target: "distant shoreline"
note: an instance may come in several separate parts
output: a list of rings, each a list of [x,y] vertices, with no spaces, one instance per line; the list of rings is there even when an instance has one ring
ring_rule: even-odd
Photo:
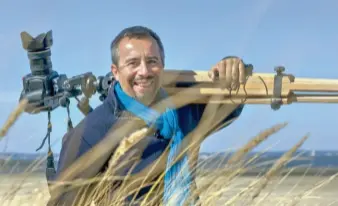
[[[278,172],[275,176],[286,176],[284,175],[296,177],[301,176],[312,177],[328,177],[333,175],[338,174],[338,168],[315,168],[300,167],[296,168],[284,168]],[[45,176],[45,167],[41,167],[37,168],[33,171],[29,170],[28,172],[24,172],[27,167],[17,167],[14,170],[9,168],[8,167],[5,171],[3,167],[0,170],[0,175],[17,175],[24,174]],[[211,176],[214,174],[220,175],[220,170],[225,172],[221,172],[222,177],[235,171],[228,170],[226,173],[222,168],[218,168],[216,169],[198,169],[197,175],[202,177],[207,176]],[[262,176],[267,172],[269,168],[263,169],[252,169],[239,174],[238,176],[245,177],[249,177]]]
[[[287,175],[291,176],[331,176],[338,173],[338,151],[308,151],[300,150],[293,156],[300,154],[299,158],[288,163],[283,167],[282,172],[278,175],[286,175],[291,169],[294,170]],[[46,167],[46,160],[44,155],[38,154],[0,153],[0,174],[22,174],[27,168],[31,168],[31,165],[37,160],[42,158],[41,164],[35,167],[33,171],[29,170],[29,173],[36,174],[44,174]],[[228,167],[227,162],[230,154],[220,153],[206,153],[200,152],[199,162],[202,165],[198,167],[198,174],[203,176],[207,174],[211,174],[215,171],[221,171]],[[251,169],[241,174],[241,176],[251,177],[254,176],[260,176],[270,169],[273,163],[282,156],[284,152],[281,151],[277,152],[267,152],[263,154],[256,160],[246,166]],[[55,167],[57,167],[58,154],[55,154],[54,159]],[[247,159],[256,154],[255,152],[251,152],[244,158]],[[223,174],[226,175],[225,171]]]
[[[299,167],[301,168],[285,168],[280,171],[277,175],[280,176],[286,176],[284,175],[291,176],[304,176],[309,177],[313,176],[320,177],[328,177],[334,175],[338,173],[338,168],[303,168]],[[247,171],[243,173],[239,174],[239,176],[246,177],[261,176],[265,174],[268,170],[269,168],[265,169],[259,169]],[[212,175],[216,171],[214,170],[202,170],[198,172],[198,175],[204,176],[208,175]],[[227,175],[227,171],[222,174]],[[232,172],[230,170],[228,174]]]

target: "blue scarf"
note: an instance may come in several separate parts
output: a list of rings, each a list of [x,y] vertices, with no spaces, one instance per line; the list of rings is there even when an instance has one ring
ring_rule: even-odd
[[[165,176],[164,177],[164,205],[167,205],[169,201],[171,205],[176,205],[178,206],[183,205],[190,195],[190,186],[192,179],[189,169],[187,155],[185,155],[178,161],[174,165],[173,163],[178,154],[178,148],[184,137],[184,135],[179,125],[177,113],[175,109],[168,107],[166,109],[162,114],[146,106],[128,95],[123,91],[119,82],[116,82],[114,88],[118,100],[123,109],[142,119],[149,126],[154,126],[164,138],[169,140],[172,139],[168,156]],[[162,89],[163,93],[167,96]]]

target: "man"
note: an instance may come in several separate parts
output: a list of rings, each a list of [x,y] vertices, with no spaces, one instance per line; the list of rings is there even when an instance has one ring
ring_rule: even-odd
[[[120,128],[116,125],[121,121],[128,124],[135,123],[135,128],[141,128],[145,125],[151,126],[143,115],[143,111],[154,111],[148,109],[166,96],[161,86],[165,64],[165,54],[163,45],[159,37],[151,29],[140,26],[133,26],[125,29],[118,34],[111,44],[112,61],[111,70],[115,79],[104,102],[87,116],[72,130],[64,136],[56,178],[60,178],[61,174],[72,166],[80,158],[106,139],[109,132],[114,132]],[[133,174],[137,174],[164,154],[165,149],[170,145],[169,157],[173,148],[173,143],[169,143],[172,138],[175,143],[182,141],[183,137],[196,128],[201,118],[205,108],[206,104],[188,104],[176,110],[168,107],[166,111],[163,126],[155,125],[154,133],[150,134],[145,145],[142,149],[141,159],[132,170],[129,166],[119,172],[124,176],[130,168]],[[212,68],[209,73],[212,79],[219,78],[225,87],[231,89],[236,89],[245,82],[245,70],[243,61],[236,57],[229,57],[223,59]],[[96,176],[104,171],[111,155],[116,147],[113,147],[108,154],[100,155],[95,164],[67,179],[67,181],[84,178],[88,179]],[[63,204],[69,205],[80,202],[79,189],[67,190],[63,188],[51,192],[51,199],[48,205]],[[240,105],[220,123],[221,128],[223,123],[239,116],[244,106]],[[138,191],[136,198],[140,199],[145,196],[151,187],[148,185]],[[170,177],[164,176],[164,183],[165,196],[171,192],[166,184],[168,178],[174,181],[178,176]],[[174,121],[175,127],[164,128],[167,121]],[[121,139],[121,132],[113,138]],[[131,106],[138,106],[136,110]],[[193,181],[193,176],[188,177]],[[131,201],[130,196],[126,201]],[[162,172],[166,168],[161,168]],[[156,173],[156,177],[160,175]]]

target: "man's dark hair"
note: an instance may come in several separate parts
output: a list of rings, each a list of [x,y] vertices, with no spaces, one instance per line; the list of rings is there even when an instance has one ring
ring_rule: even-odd
[[[149,38],[149,37],[154,39],[159,47],[160,51],[161,59],[164,66],[165,59],[164,48],[160,38],[155,32],[148,28],[143,26],[133,26],[124,29],[118,34],[112,42],[110,47],[111,51],[111,55],[112,61],[113,64],[118,65],[119,55],[118,46],[121,40],[126,37],[130,38]]]

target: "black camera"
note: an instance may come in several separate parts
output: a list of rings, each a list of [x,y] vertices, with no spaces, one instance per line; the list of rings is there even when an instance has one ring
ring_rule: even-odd
[[[53,70],[51,58],[51,49],[53,42],[52,32],[51,30],[46,33],[43,33],[34,38],[26,32],[21,33],[22,46],[27,51],[31,73],[24,76],[22,80],[23,85],[23,89],[20,96],[20,101],[25,97],[28,101],[28,105],[24,111],[33,114],[43,111],[51,111],[60,106],[65,107],[69,105],[69,98],[74,97],[79,101],[78,108],[85,114],[91,111],[89,104],[89,98],[97,92],[101,94],[99,98],[102,102],[107,95],[110,84],[113,79],[112,73],[110,71],[107,75],[98,77],[98,79],[90,72],[79,75],[69,78],[64,74],[60,74]],[[75,97],[84,94],[85,97],[79,100]]]
[[[28,101],[29,105],[26,109],[26,112],[33,113],[37,113],[42,110],[52,110],[58,106],[57,103],[52,101],[46,104],[43,100],[49,97],[54,96],[57,92],[56,88],[54,89],[53,87],[59,76],[57,72],[52,69],[51,55],[51,51],[50,49],[53,44],[52,31],[41,34],[34,38],[26,32],[21,32],[22,47],[27,51],[29,60],[31,73],[23,77],[23,89],[20,96],[20,100],[25,97]]]

